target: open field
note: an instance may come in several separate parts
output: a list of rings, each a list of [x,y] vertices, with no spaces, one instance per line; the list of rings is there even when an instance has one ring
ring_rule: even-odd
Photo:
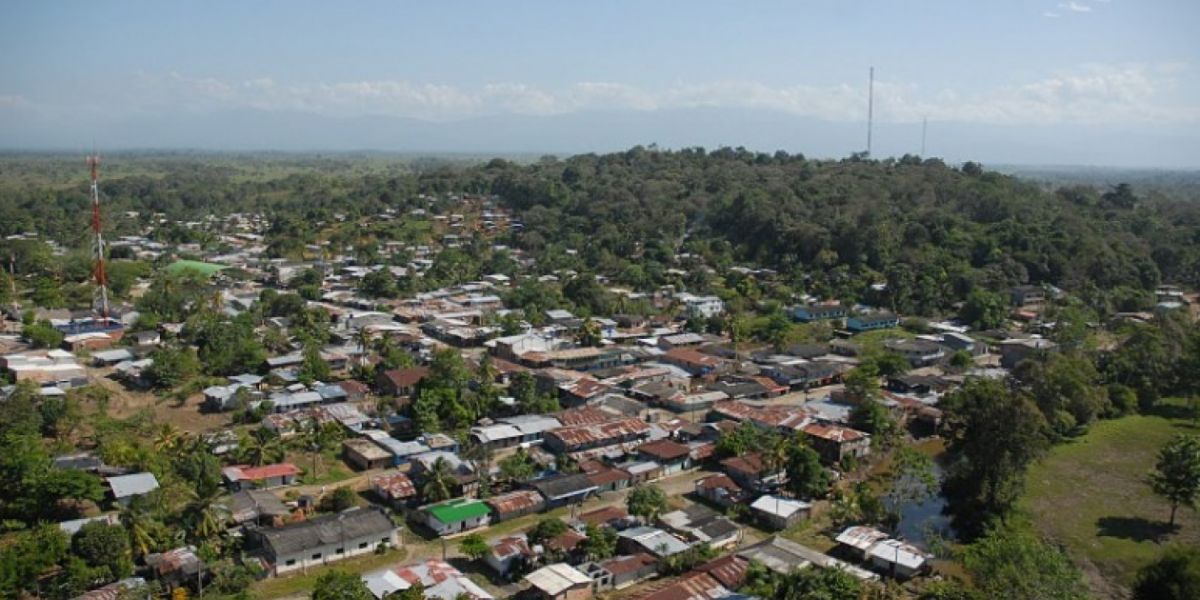
[[[1151,493],[1145,477],[1153,468],[1157,451],[1176,433],[1200,433],[1191,423],[1171,413],[1172,405],[1157,415],[1139,415],[1096,423],[1088,434],[1077,440],[1056,447],[1029,472],[1027,493],[1021,504],[1037,529],[1062,544],[1083,570],[1096,597],[1127,597],[1127,589],[1139,568],[1157,557],[1167,543],[1200,544],[1200,514],[1182,507],[1177,514],[1178,531],[1168,532],[1169,504]]]

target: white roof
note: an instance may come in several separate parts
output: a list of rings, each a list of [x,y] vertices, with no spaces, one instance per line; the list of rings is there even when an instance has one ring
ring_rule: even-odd
[[[109,477],[107,481],[112,490],[115,497],[120,498],[143,494],[153,491],[159,487],[157,480],[153,474],[148,472],[119,476]]]
[[[383,570],[374,572],[363,575],[362,580],[367,587],[376,598],[382,598],[391,593],[407,589],[412,586],[410,584],[389,568]]]
[[[865,552],[877,543],[888,538],[887,534],[871,527],[863,526],[853,526],[846,529],[838,535],[835,539],[838,543],[858,549]]]
[[[548,565],[526,575],[525,579],[540,590],[551,596],[556,596],[569,589],[578,585],[590,585],[593,580],[565,562]]]
[[[522,432],[512,425],[504,424],[498,424],[489,426],[472,428],[472,434],[479,438],[483,442],[488,442],[522,437]]]
[[[807,502],[770,495],[764,495],[752,503],[751,507],[756,510],[783,517],[788,518],[798,512],[811,509],[811,504]]]
[[[898,540],[888,539],[874,545],[868,552],[871,557],[912,569],[919,569],[926,561],[925,556],[915,547]]]

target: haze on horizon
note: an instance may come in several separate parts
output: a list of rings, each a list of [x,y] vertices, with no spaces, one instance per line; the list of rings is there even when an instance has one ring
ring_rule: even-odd
[[[929,121],[926,155],[1004,163],[1200,168],[1200,42],[1192,29],[1200,20],[1200,3],[1186,0],[1018,0],[1010,2],[792,2],[459,2],[402,4],[391,2],[75,2],[10,4],[0,25],[0,149],[189,148],[220,150],[381,150],[488,153],[608,151],[651,142],[667,147],[728,145],[836,157],[865,149],[868,66],[875,66],[875,157],[920,152],[922,119]]]

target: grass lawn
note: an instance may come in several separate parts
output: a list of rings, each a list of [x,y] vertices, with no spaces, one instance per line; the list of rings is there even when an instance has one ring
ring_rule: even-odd
[[[250,596],[256,598],[280,598],[302,594],[307,595],[312,589],[318,577],[332,570],[340,570],[359,574],[398,563],[405,559],[407,552],[404,548],[393,548],[382,554],[370,554],[339,561],[328,565],[308,569],[307,573],[297,573],[274,578],[270,578],[254,583],[250,589]]]
[[[1054,447],[1046,458],[1031,469],[1022,508],[1031,518],[1036,528],[1061,543],[1082,569],[1097,596],[1119,594],[1131,584],[1138,568],[1155,559],[1167,543],[1200,544],[1200,515],[1186,508],[1180,508],[1177,517],[1178,531],[1168,532],[1169,505],[1150,491],[1145,478],[1153,468],[1158,450],[1176,433],[1200,434],[1187,420],[1160,415],[1138,415],[1098,423],[1082,438]]]

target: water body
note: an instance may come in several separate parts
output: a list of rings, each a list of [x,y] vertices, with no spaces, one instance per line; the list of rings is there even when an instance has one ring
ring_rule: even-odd
[[[932,496],[919,500],[904,500],[897,504],[889,503],[889,507],[899,513],[900,519],[897,529],[898,536],[907,541],[925,549],[929,548],[928,540],[930,532],[936,532],[942,539],[951,540],[957,538],[949,519],[943,511],[947,503],[945,499],[940,493],[940,485],[945,472],[935,456],[933,470],[938,488]]]

